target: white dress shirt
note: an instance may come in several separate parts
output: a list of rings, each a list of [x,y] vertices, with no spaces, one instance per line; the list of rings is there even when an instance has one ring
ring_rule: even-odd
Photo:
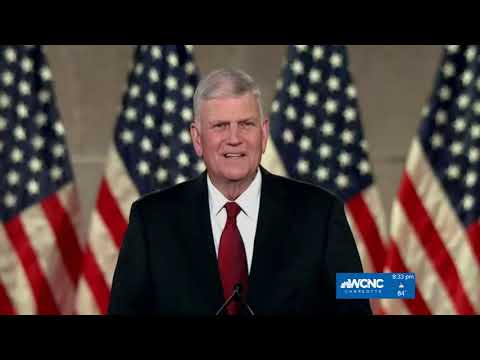
[[[247,259],[248,271],[250,272],[254,246],[254,241],[256,230],[259,210],[262,179],[260,170],[257,170],[257,174],[250,186],[234,201],[240,206],[241,210],[237,217],[237,225],[244,244]],[[226,223],[227,217],[225,206],[226,203],[230,202],[213,184],[207,175],[208,194],[211,223],[217,258],[218,254],[220,238]]]

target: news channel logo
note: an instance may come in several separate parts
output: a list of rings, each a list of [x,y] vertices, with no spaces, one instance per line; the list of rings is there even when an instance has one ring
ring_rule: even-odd
[[[411,299],[415,298],[415,292],[416,280],[415,273],[336,273],[336,299],[372,299],[376,298],[391,299]]]

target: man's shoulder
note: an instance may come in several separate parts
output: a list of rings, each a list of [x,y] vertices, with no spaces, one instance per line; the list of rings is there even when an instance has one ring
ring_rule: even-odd
[[[179,184],[174,185],[145,194],[134,202],[134,206],[143,208],[160,207],[168,207],[171,209],[171,204],[180,204],[186,201],[193,201],[193,196],[197,195],[202,185],[202,181],[201,176],[197,177]]]
[[[264,171],[263,174],[265,178],[267,186],[271,186],[276,192],[280,191],[288,195],[293,195],[296,197],[318,197],[332,199],[338,199],[337,195],[325,188],[321,186],[303,181],[286,177],[284,176],[273,174],[267,171]]]

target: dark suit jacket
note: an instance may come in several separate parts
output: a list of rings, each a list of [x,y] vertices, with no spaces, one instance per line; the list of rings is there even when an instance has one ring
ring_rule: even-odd
[[[261,199],[246,301],[256,315],[296,315],[371,314],[368,300],[335,300],[335,273],[340,272],[362,272],[361,263],[354,240],[345,216],[342,202],[330,193],[318,187],[272,175],[262,168]],[[132,205],[129,224],[120,252],[113,280],[109,314],[214,315],[224,302],[210,220],[206,177],[205,173],[194,180],[144,196]]]

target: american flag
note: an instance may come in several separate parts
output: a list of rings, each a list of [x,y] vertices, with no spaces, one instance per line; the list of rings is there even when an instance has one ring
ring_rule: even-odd
[[[444,48],[440,67],[429,104],[424,110],[421,126],[412,143],[396,199],[393,204],[390,235],[392,244],[387,253],[386,270],[396,272],[410,271],[416,273],[417,288],[415,300],[390,300],[382,302],[385,312],[394,314],[480,314],[480,226],[479,222],[480,208],[480,189],[478,180],[480,165],[480,48],[476,45],[449,45]]]
[[[194,62],[192,45],[142,45],[135,48],[134,65],[128,77],[128,87],[123,99],[122,108],[114,133],[114,142],[109,153],[105,173],[102,178],[90,228],[88,245],[84,255],[83,273],[80,281],[77,302],[77,313],[82,314],[105,314],[108,308],[112,278],[119,251],[127,225],[131,204],[143,194],[182,182],[201,173],[205,168],[203,162],[198,160],[193,151],[189,130],[189,126],[193,118],[193,94],[198,81]]]
[[[282,75],[277,84],[277,95],[272,104],[271,125],[271,135],[276,149],[288,176],[319,185],[333,192],[345,201],[347,214],[360,254],[364,270],[368,272],[381,272],[383,268],[384,250],[386,234],[383,208],[373,178],[367,152],[367,145],[361,125],[355,89],[348,68],[347,52],[345,46],[335,45],[294,45],[288,47],[287,60],[283,66]]]
[[[51,73],[41,46],[37,45],[0,46],[0,264],[0,314],[70,314],[74,312],[75,294],[81,267],[81,244],[79,240],[80,214],[71,164],[65,138],[65,132],[57,109]]]

